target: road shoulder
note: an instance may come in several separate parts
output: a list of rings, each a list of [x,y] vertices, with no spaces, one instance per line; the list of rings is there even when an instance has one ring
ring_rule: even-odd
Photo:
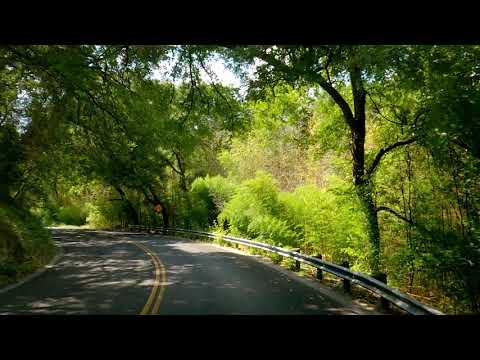
[[[36,270],[36,271],[17,282],[4,287],[0,289],[0,294],[3,294],[11,290],[15,289],[28,282],[38,277],[51,268],[64,256],[64,252],[61,246],[57,246],[58,252],[48,264]]]
[[[202,243],[229,252],[248,257],[282,274],[315,290],[343,306],[350,309],[360,315],[382,315],[373,306],[360,302],[352,297],[341,293],[322,284],[315,280],[316,279],[301,276],[297,273],[284,268],[279,265],[275,264],[269,259],[259,255],[255,255],[230,247],[220,245],[215,243],[182,237],[176,237],[150,234],[150,236],[158,236],[169,240],[176,241],[180,240],[190,242]]]

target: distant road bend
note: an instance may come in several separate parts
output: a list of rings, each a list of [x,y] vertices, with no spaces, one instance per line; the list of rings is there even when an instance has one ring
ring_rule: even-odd
[[[375,312],[364,309],[312,280],[304,279],[277,266],[235,250],[195,241],[160,235],[139,235],[121,232],[53,229],[54,235],[64,252],[63,257],[52,267],[39,276],[18,287],[0,294],[0,315],[15,314],[75,314],[210,315],[219,314],[264,315],[317,314],[321,315],[370,314]]]

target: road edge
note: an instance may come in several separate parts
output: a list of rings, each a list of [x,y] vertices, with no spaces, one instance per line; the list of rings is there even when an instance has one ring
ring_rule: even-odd
[[[0,288],[0,294],[2,294],[14,289],[36,278],[52,267],[62,258],[64,254],[63,250],[60,246],[59,249],[59,253],[47,264],[33,273],[23,278],[23,279],[16,283],[7,286],[2,288]]]
[[[217,243],[210,241],[204,241],[197,239],[188,238],[181,236],[132,232],[106,231],[98,231],[101,232],[107,232],[120,233],[124,235],[129,235],[156,238],[155,237],[165,238],[173,241],[177,240],[190,241],[207,244],[211,246],[247,257],[286,276],[295,281],[300,282],[336,302],[340,305],[351,310],[357,315],[369,315],[373,316],[380,315],[389,315],[380,311],[373,305],[364,303],[347,294],[341,293],[328,285],[319,283],[312,278],[302,276],[297,273],[284,268],[281,266],[273,263],[265,257],[258,255],[254,255],[242,250],[228,246],[223,246]]]
[[[223,246],[217,243],[211,242],[207,242],[196,239],[187,238],[179,236],[152,234],[140,234],[143,235],[150,236],[154,235],[166,238],[170,240],[175,240],[192,241],[207,244],[214,247],[251,258],[251,259],[284,275],[295,281],[300,282],[336,302],[340,305],[349,309],[356,313],[356,315],[369,315],[373,316],[386,314],[380,312],[373,306],[360,303],[352,297],[346,294],[341,293],[332,288],[327,285],[319,283],[312,278],[301,276],[297,273],[286,269],[278,265],[273,263],[263,256],[257,255],[253,255],[245,251],[227,246]],[[139,235],[138,233],[134,235]]]
[[[301,276],[297,273],[284,268],[282,266],[273,263],[263,256],[250,254],[241,250],[212,243],[211,245],[222,249],[226,249],[234,253],[250,257],[260,263],[270,268],[279,272],[293,280],[297,281],[319,292],[325,296],[345,307],[357,312],[357,315],[383,315],[373,308],[366,308],[365,305],[357,303],[354,298],[340,293],[334,289],[324,284],[318,283],[312,278]]]

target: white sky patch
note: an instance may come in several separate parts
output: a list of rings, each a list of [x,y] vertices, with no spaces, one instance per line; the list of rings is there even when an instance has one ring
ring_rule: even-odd
[[[203,81],[210,83],[213,81],[217,82],[217,81],[226,86],[236,87],[237,88],[241,87],[241,80],[230,70],[225,66],[223,61],[219,59],[215,59],[209,61],[206,65],[207,69],[211,72],[212,78],[202,69],[200,69],[200,74]],[[171,78],[171,74],[174,68],[175,64],[175,60],[171,59],[172,60],[165,61],[159,64],[159,66],[153,71],[152,78],[159,80],[166,80]],[[175,81],[176,84],[181,84],[181,79],[177,78]]]
[[[237,88],[239,88],[242,96],[246,93],[247,88],[247,84],[238,77],[232,70],[228,69],[223,60],[218,58],[215,58],[208,61],[205,65],[208,70],[210,75],[204,70],[200,68],[200,75],[202,80],[209,84],[213,82],[223,84],[221,85]],[[159,64],[159,65],[153,72],[151,78],[158,80],[172,80],[172,73],[174,69],[176,59],[170,59]],[[256,60],[254,65],[247,71],[247,78],[252,80],[255,76],[255,70],[257,66],[261,64],[261,62]],[[182,79],[178,77],[174,82],[177,85],[181,84]]]
[[[16,116],[17,120],[17,129],[20,133],[24,133],[31,122],[31,118],[26,115],[24,110],[28,107],[31,101],[31,96],[26,90],[22,90],[18,93],[15,107],[19,110]]]
[[[317,97],[316,94],[316,89],[312,87],[308,89],[307,94],[310,98],[315,99]]]
[[[217,80],[224,85],[233,87],[238,88],[242,86],[241,81],[238,76],[235,75],[232,71],[225,67],[224,62],[221,60],[216,59],[209,62],[208,67],[212,74],[212,80],[202,69],[201,74],[202,72],[202,78],[204,78],[204,81],[211,82],[213,79],[215,82],[215,77],[219,79]]]

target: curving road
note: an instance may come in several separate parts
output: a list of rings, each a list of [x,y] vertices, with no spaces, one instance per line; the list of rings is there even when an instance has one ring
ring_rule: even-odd
[[[15,314],[141,314],[179,315],[248,314],[321,314],[373,314],[350,301],[312,280],[302,279],[295,274],[253,256],[247,255],[235,250],[189,240],[157,235],[140,235],[118,232],[66,230],[53,229],[54,235],[64,252],[63,257],[53,266],[37,277],[16,288],[0,294],[0,315]]]

